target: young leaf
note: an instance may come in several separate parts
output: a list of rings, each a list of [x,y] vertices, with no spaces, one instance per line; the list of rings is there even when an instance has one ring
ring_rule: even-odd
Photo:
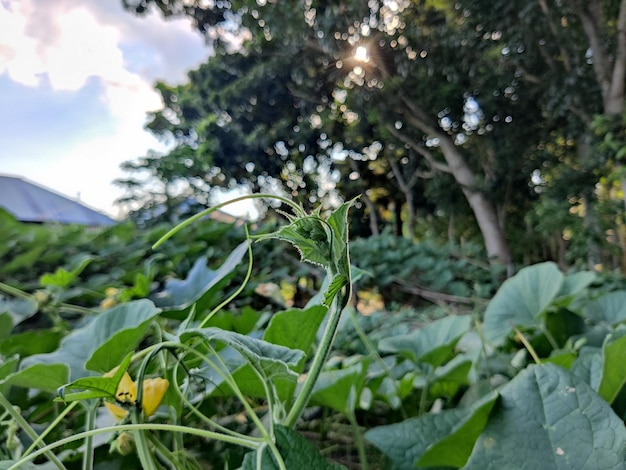
[[[98,398],[110,398],[115,396],[119,384],[127,369],[130,364],[133,354],[129,353],[119,365],[112,376],[94,377],[89,377],[81,378],[69,384],[62,386],[57,390],[60,400],[66,403],[75,401]],[[80,392],[66,393],[67,390],[83,390]]]

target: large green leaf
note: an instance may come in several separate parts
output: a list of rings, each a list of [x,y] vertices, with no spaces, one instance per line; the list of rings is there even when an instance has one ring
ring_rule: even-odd
[[[395,424],[377,427],[365,432],[365,438],[389,457],[392,462],[394,470],[404,470],[415,469],[418,463],[423,466],[436,467],[453,467],[457,468],[465,464],[471,452],[475,442],[485,425],[496,400],[496,394],[491,394],[467,409],[452,409],[433,414],[428,414],[415,418],[411,418]]]
[[[34,299],[29,298],[25,299],[0,299],[0,314],[8,314],[12,321],[12,327],[14,327],[23,321],[34,315],[38,309],[38,304]],[[0,337],[4,336],[6,333],[0,333]],[[1,323],[6,324],[6,319]]]
[[[101,313],[93,320],[85,326],[74,331],[63,339],[58,349],[51,353],[34,355],[22,360],[21,369],[12,380],[19,380],[21,385],[33,388],[40,388],[37,380],[29,370],[33,367],[61,364],[69,368],[71,381],[94,374],[90,373],[87,369],[101,373],[106,372],[118,365],[121,361],[130,351],[134,350],[145,334],[153,318],[160,312],[150,300],[142,299],[117,306]],[[61,383],[56,384],[55,390],[69,381],[66,376]]]
[[[602,360],[603,364],[600,382],[597,391],[599,395],[609,403],[613,403],[621,389],[626,382],[626,369],[624,366],[624,358],[626,358],[626,336],[622,336],[614,340],[608,337],[602,349]]]
[[[293,349],[298,349],[308,353],[315,340],[317,332],[328,310],[325,306],[319,305],[304,309],[291,309],[276,313],[272,317],[268,326],[263,335],[263,339],[273,344],[281,345]]]
[[[0,354],[7,356],[13,354],[19,354],[22,358],[36,354],[49,353],[57,348],[63,335],[61,331],[54,329],[44,329],[42,330],[30,330],[23,333],[14,334],[5,339],[0,339]]]
[[[588,271],[583,271],[566,275],[565,276],[561,288],[558,294],[558,298],[563,297],[570,298],[581,292],[588,287],[591,283],[595,281],[597,277],[595,273]]]
[[[614,325],[622,322],[626,320],[626,291],[616,291],[604,295],[587,304],[583,311],[585,317],[594,323],[607,323]]]
[[[297,432],[289,428],[278,425],[275,425],[274,429],[275,433],[275,443],[283,461],[286,469],[301,470],[341,470],[346,468],[336,463],[329,463],[309,441]],[[264,470],[277,470],[281,468],[276,461],[268,447],[264,446],[261,451],[261,464],[260,468]],[[256,450],[245,455],[241,470],[255,470],[259,468],[257,465],[258,457]]]
[[[264,341],[293,349],[301,350],[306,353],[310,352],[315,341],[316,335],[322,322],[326,316],[328,309],[320,305],[302,309],[290,309],[274,314],[263,336]],[[278,397],[282,401],[286,401],[293,397],[296,387],[296,382],[292,380],[286,381],[282,380],[274,383]],[[306,361],[302,360],[298,365],[291,368],[300,374]],[[243,373],[243,370],[238,370],[237,374]]]
[[[200,329],[189,329],[180,335],[181,342],[187,342],[195,338],[201,338],[209,342],[218,341],[230,347],[240,353],[247,361],[251,365],[265,377],[269,380],[278,377],[297,377],[297,374],[290,369],[299,364],[305,354],[301,351],[288,348],[240,334],[211,327]]]
[[[592,389],[597,391],[600,385],[602,376],[603,364],[602,349],[597,347],[592,347],[584,346],[579,352],[578,356],[574,361],[569,369],[572,374],[581,379],[591,386]]]
[[[171,310],[186,310],[194,303],[204,301],[206,297],[210,297],[212,292],[221,288],[223,283],[241,262],[248,249],[248,242],[244,242],[235,248],[221,266],[215,272],[207,267],[207,259],[203,257],[198,259],[188,274],[186,280],[172,279],[167,280],[164,290],[155,295],[153,299],[156,305]]]
[[[57,389],[68,382],[69,372],[69,367],[64,364],[36,364],[9,375],[4,379],[4,383],[11,385],[37,389],[52,392],[56,392]]]
[[[467,332],[471,324],[471,318],[467,316],[455,316],[451,315],[433,322],[422,328],[408,334],[385,338],[379,342],[379,347],[382,352],[401,353],[407,356],[415,363],[426,362],[436,367],[448,361],[453,355],[455,345],[463,334]]]
[[[369,360],[364,360],[359,363],[351,366],[345,369],[324,371],[320,375],[314,387],[310,400],[310,404],[329,407],[341,413],[347,414],[354,411],[359,396],[365,384],[365,378],[367,370],[369,364]]]
[[[494,345],[502,345],[514,327],[541,327],[542,323],[541,316],[563,289],[564,276],[553,262],[547,262],[521,269],[513,278],[506,280],[493,298],[486,309],[483,327],[483,332],[486,339]]]
[[[626,446],[626,429],[621,419],[617,417],[609,405],[591,389],[586,382],[555,365],[543,364],[528,367],[500,390],[501,400],[494,409],[484,430],[477,441],[466,468],[470,469],[493,470],[506,468],[559,469],[625,469],[624,450]]]

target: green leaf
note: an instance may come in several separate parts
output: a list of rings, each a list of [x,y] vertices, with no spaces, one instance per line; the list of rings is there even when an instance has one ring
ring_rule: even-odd
[[[22,358],[36,354],[48,353],[56,349],[63,335],[61,331],[55,330],[31,330],[23,333],[12,335],[5,339],[0,341],[0,354],[7,356],[14,354],[19,354]]]
[[[291,349],[247,336],[236,333],[215,328],[207,328],[201,329],[195,328],[186,331],[180,335],[181,342],[186,342],[199,337],[207,341],[218,341],[229,346],[240,353],[247,361],[269,380],[276,377],[298,377],[296,373],[289,368],[297,366],[304,357],[303,351]]]
[[[0,393],[5,394],[7,393],[9,386],[8,384],[4,384],[3,382],[6,377],[16,371],[19,364],[19,356],[15,356],[6,358],[0,364]]]
[[[56,392],[57,389],[68,382],[69,372],[69,367],[64,364],[35,364],[12,374],[5,378],[4,383],[11,385],[37,389],[52,392]]]
[[[593,390],[598,391],[601,379],[603,366],[602,351],[600,348],[584,346],[579,352],[578,356],[569,369],[572,374],[589,384]]]
[[[336,463],[329,463],[311,443],[299,433],[289,428],[275,424],[274,429],[276,445],[286,468],[291,469],[322,470],[341,470],[346,468]],[[264,446],[261,451],[261,464],[260,468],[264,470],[279,470],[280,468],[269,448]],[[242,470],[255,470],[258,468],[257,464],[259,451],[254,451],[245,455],[242,466]]]
[[[607,403],[594,392],[586,382],[557,366],[551,364],[531,365],[500,390],[501,400],[494,409],[484,430],[477,441],[466,468],[490,470],[510,468],[512,462],[524,468],[575,469],[624,469],[624,451],[626,444],[626,428]]]
[[[38,303],[33,299],[30,298],[26,299],[0,299],[0,313],[8,314],[12,320],[12,327],[14,327],[20,323],[33,316],[38,310]],[[6,318],[2,321],[6,324]]]
[[[322,266],[326,269],[332,280],[323,298],[323,305],[330,305],[337,294],[342,288],[350,284],[350,265],[348,251],[348,229],[347,214],[354,201],[354,199],[343,204],[330,215],[324,222],[320,215],[321,206],[306,217],[301,214],[297,216],[287,215],[291,223],[275,232],[258,236],[257,241],[272,238],[286,241],[295,246],[299,252],[303,261]]]
[[[463,334],[467,332],[471,324],[471,318],[467,316],[456,316],[452,315],[435,321],[422,328],[405,335],[401,335],[382,339],[378,346],[382,352],[402,353],[415,363],[426,362],[436,367],[451,359],[456,344]]]
[[[369,358],[364,360],[345,369],[324,371],[320,375],[315,385],[310,400],[310,404],[328,407],[333,409],[341,413],[346,414],[353,412],[356,405],[356,400],[360,394],[365,384],[365,380]]]
[[[380,450],[392,460],[394,470],[407,470],[416,468],[418,463],[423,466],[449,466],[457,468],[465,464],[470,455],[475,442],[486,424],[489,415],[496,401],[497,395],[493,393],[475,403],[470,409],[452,409],[433,414],[428,414],[415,418],[411,418],[395,424],[373,428],[365,433],[365,438]]]
[[[13,327],[13,323],[12,316],[8,312],[0,313],[0,340],[1,340],[7,337],[11,334]]]
[[[595,281],[597,277],[595,273],[588,271],[583,271],[566,275],[563,279],[563,283],[557,297],[572,297],[586,289],[591,283]]]
[[[626,336],[622,336],[614,340],[609,337],[602,348],[602,372],[599,386],[597,390],[598,394],[610,404],[615,400],[626,381],[626,369],[624,366],[624,358],[626,358]]]
[[[268,234],[261,235],[256,239],[261,240],[272,238],[289,242],[298,250],[302,261],[321,266],[328,269],[332,264],[330,244],[332,236],[329,233],[328,229],[320,217],[319,208],[309,216],[294,217],[289,215],[291,224],[280,227],[278,231]]]
[[[127,354],[135,349],[145,334],[151,322],[160,311],[150,300],[142,299],[117,306],[101,313],[87,325],[72,332],[62,340],[59,348],[51,353],[34,355],[27,358],[21,363],[21,370],[18,374],[27,372],[29,368],[40,365],[64,364],[70,368],[70,381],[93,374],[86,369],[94,370],[101,373],[107,372],[119,364]],[[33,381],[28,387],[38,388],[37,382]],[[67,378],[61,383],[56,385],[55,389],[68,382]]]
[[[202,257],[197,260],[185,280],[173,279],[166,281],[164,290],[158,293],[153,299],[157,306],[178,311],[185,310],[195,303],[202,303],[212,296],[215,290],[219,290],[244,257],[248,250],[247,240],[235,248],[216,272],[208,268],[206,258]],[[202,310],[203,306],[199,306],[198,311]]]
[[[70,271],[68,271],[60,267],[56,270],[54,274],[48,273],[40,277],[40,284],[43,286],[55,286],[66,290],[78,277],[88,264],[93,260],[89,255],[83,255],[78,262],[76,267]]]
[[[57,390],[60,400],[66,403],[82,400],[98,398],[109,398],[115,396],[119,384],[130,364],[133,354],[129,353],[119,365],[114,375],[110,377],[88,377],[82,378],[61,387]],[[77,390],[83,390],[82,392],[66,393],[66,390]]]
[[[336,296],[344,287],[348,285],[348,278],[343,275],[336,275],[332,280],[323,296],[322,305],[329,307],[331,306],[333,300]]]
[[[315,340],[317,332],[328,310],[326,307],[317,305],[306,309],[291,309],[276,313],[272,317],[267,328],[264,333],[263,338],[266,341],[273,344],[284,346],[291,349],[298,349],[306,353],[309,352]]]
[[[593,323],[608,323],[612,325],[618,324],[626,320],[626,291],[616,291],[604,295],[587,304],[583,311],[584,316]]]
[[[466,357],[459,355],[444,365],[439,367],[434,371],[432,379],[429,384],[428,389],[431,398],[443,397],[450,398],[454,397],[460,388],[470,384],[468,377],[472,366],[472,361]]]
[[[562,289],[564,277],[555,264],[550,261],[521,269],[515,276],[504,282],[487,307],[483,325],[483,332],[486,339],[496,346],[503,344],[507,337],[515,327],[541,327],[541,316],[552,303]]]

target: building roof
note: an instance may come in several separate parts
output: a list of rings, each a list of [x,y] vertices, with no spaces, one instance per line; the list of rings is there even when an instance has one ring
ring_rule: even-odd
[[[52,190],[20,177],[0,174],[0,205],[15,216],[19,220],[25,222],[53,222],[65,224],[77,224],[93,226],[101,226],[114,225],[116,221],[76,200],[74,200]]]

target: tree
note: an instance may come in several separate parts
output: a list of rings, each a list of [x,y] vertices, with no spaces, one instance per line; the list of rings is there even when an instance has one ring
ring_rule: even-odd
[[[604,153],[599,147],[624,112],[624,89],[626,78],[626,2],[622,0],[602,1],[598,0],[565,2],[542,0],[529,2],[521,9],[511,2],[472,0],[461,3],[473,12],[470,18],[475,27],[488,32],[495,31],[502,35],[507,53],[504,57],[509,67],[519,71],[521,79],[532,85],[544,98],[539,100],[542,117],[549,132],[537,151],[544,155],[537,162],[537,171],[546,183],[543,198],[551,194],[563,201],[569,200],[581,205],[588,231],[596,240],[588,245],[589,261],[592,266],[601,259],[597,244],[602,241],[604,231],[596,206],[598,194],[595,189],[599,181],[606,180],[609,172],[621,180],[620,163],[615,159],[618,149]],[[626,180],[624,180],[622,195],[626,197]]]
[[[537,149],[555,139],[579,133],[585,116],[598,112],[583,99],[585,91],[594,94],[593,61],[585,57],[593,24],[601,25],[594,9],[601,1],[587,8],[582,1],[572,7],[540,0],[522,8],[509,2],[462,1],[458,2],[407,1],[277,2],[236,1],[211,3],[153,0],[125,1],[126,6],[140,13],[154,4],[167,15],[185,14],[194,18],[197,27],[215,46],[216,55],[191,75],[189,84],[174,88],[158,85],[166,105],[149,126],[154,132],[174,137],[178,145],[193,149],[195,159],[218,169],[217,177],[226,184],[236,183],[288,192],[304,203],[316,202],[342,171],[338,186],[353,191],[363,182],[377,186],[364,188],[372,231],[376,230],[382,205],[389,195],[403,207],[410,233],[417,210],[416,200],[426,208],[432,205],[451,216],[467,211],[454,202],[449,208],[427,196],[451,180],[455,185],[448,190],[461,194],[479,229],[489,256],[507,264],[512,260],[505,234],[513,226],[523,227],[524,214],[540,195],[530,182],[533,171],[559,159]],[[609,38],[618,28],[616,23],[602,32]],[[612,1],[609,18],[614,18],[616,7]],[[347,185],[350,174],[362,177]],[[385,179],[374,169],[386,168]],[[245,38],[239,45],[226,39]],[[587,16],[591,25],[582,27]],[[615,96],[610,86],[607,96]]]

